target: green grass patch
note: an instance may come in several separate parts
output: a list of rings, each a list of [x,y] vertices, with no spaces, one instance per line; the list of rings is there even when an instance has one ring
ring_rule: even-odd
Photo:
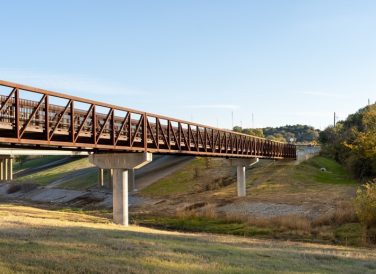
[[[205,158],[196,158],[185,166],[179,171],[172,174],[162,179],[155,183],[150,185],[139,192],[143,195],[156,197],[157,196],[164,196],[169,195],[184,194],[191,191],[195,189],[196,180],[195,180],[199,173],[201,173],[205,168]]]
[[[76,176],[71,179],[72,180],[67,181],[60,185],[59,184],[59,188],[67,189],[80,190],[85,190],[98,184],[98,173],[95,169],[87,174],[85,174],[80,176]]]
[[[51,156],[46,156],[34,158],[21,162],[16,162],[14,165],[14,171],[17,171],[26,169],[30,168],[34,168],[53,162],[64,158],[67,156],[63,156],[53,155]]]
[[[205,217],[190,217],[184,218],[180,217],[136,217],[135,222],[142,225],[150,226],[164,229],[173,230],[187,231],[192,232],[203,232],[221,234],[225,234],[242,236],[271,235],[275,232],[270,228],[262,228],[248,225],[242,222],[237,222],[218,219],[209,218]]]
[[[336,229],[334,233],[336,239],[342,244],[348,246],[360,246],[363,244],[362,239],[362,227],[360,223],[347,223],[342,225],[337,228]]]
[[[74,173],[76,171],[93,166],[89,162],[87,158],[83,158],[75,161],[46,170],[38,172],[25,176],[18,178],[18,181],[23,182],[31,182],[36,183],[40,185],[47,185],[47,184],[64,177]]]
[[[293,174],[295,179],[303,181],[324,183],[331,184],[357,184],[356,180],[352,179],[349,173],[338,163],[332,159],[320,156],[317,156],[313,158],[303,162],[296,166]],[[325,168],[327,171],[321,171],[320,168]]]

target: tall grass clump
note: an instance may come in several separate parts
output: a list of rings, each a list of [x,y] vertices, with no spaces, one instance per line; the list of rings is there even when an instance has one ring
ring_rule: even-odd
[[[356,212],[359,219],[363,227],[363,233],[364,241],[366,242],[376,244],[376,180],[373,180],[373,182],[370,182],[358,188],[356,196],[354,203]]]

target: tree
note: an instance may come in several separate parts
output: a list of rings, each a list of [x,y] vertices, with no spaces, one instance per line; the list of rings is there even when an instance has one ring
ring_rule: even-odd
[[[285,142],[289,142],[292,138],[293,140],[299,143],[311,143],[317,141],[319,136],[320,131],[310,126],[306,125],[288,125],[280,127],[274,128],[270,127],[253,129],[254,128],[243,128],[239,126],[235,126],[232,131],[241,132],[250,135],[254,136],[263,137],[267,136],[267,138],[273,140],[277,140]]]
[[[354,201],[355,209],[360,222],[363,226],[364,230],[364,236],[366,241],[371,241],[376,244],[376,230],[375,232],[376,224],[376,181],[372,182],[374,183],[370,182],[358,188],[356,197]]]
[[[376,176],[376,104],[361,109],[354,114],[350,115],[345,121],[337,123],[336,127],[329,127],[320,133],[319,141],[323,144],[323,152],[332,157],[336,160],[343,164],[357,177],[363,180],[368,178],[372,178]]]
[[[249,129],[243,129],[242,133],[243,132],[245,134],[246,134],[259,137],[264,137],[263,130],[259,128],[255,129],[247,128]]]
[[[233,131],[241,133],[243,131],[242,127],[238,126],[234,126],[236,127],[233,127]]]

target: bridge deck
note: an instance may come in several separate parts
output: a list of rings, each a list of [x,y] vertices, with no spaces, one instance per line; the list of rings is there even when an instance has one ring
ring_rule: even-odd
[[[0,135],[0,144],[4,146],[17,144],[22,146],[51,147],[57,147],[68,148],[73,150],[118,151],[139,151],[157,153],[198,155],[222,157],[248,158],[252,157],[276,159],[291,158],[296,159],[296,149],[294,145],[274,141],[230,131],[153,114],[76,97],[4,81],[0,81]]]

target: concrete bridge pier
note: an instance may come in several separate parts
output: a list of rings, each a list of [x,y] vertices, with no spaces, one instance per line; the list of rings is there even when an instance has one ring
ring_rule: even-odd
[[[128,205],[128,171],[131,170],[140,168],[145,165],[152,161],[152,153],[115,153],[113,154],[93,154],[89,156],[89,161],[95,165],[99,168],[106,169],[113,169],[113,219],[114,223],[126,226],[129,224]]]
[[[0,180],[3,181],[4,179],[4,161],[1,157],[0,159]]]
[[[241,158],[237,159],[230,159],[231,163],[232,166],[236,166],[237,168],[237,196],[240,197],[245,197],[246,195],[246,168],[247,166],[251,166],[257,163],[260,160],[257,158],[250,159],[246,158]]]
[[[0,180],[6,181],[11,180],[9,181],[13,180],[13,158],[9,156],[4,156],[0,158]]]
[[[104,186],[104,169],[100,168],[98,168],[98,184],[99,188],[103,188]]]
[[[109,189],[113,189],[113,177],[114,171],[111,167],[111,169],[109,169],[108,176],[109,177],[108,180],[108,187]]]
[[[130,190],[130,191],[134,192],[138,190],[137,189],[135,183],[135,171],[134,169],[130,169],[129,171],[128,169],[128,179]]]
[[[10,157],[8,159],[8,180],[12,181],[13,179],[13,159],[14,158]]]

